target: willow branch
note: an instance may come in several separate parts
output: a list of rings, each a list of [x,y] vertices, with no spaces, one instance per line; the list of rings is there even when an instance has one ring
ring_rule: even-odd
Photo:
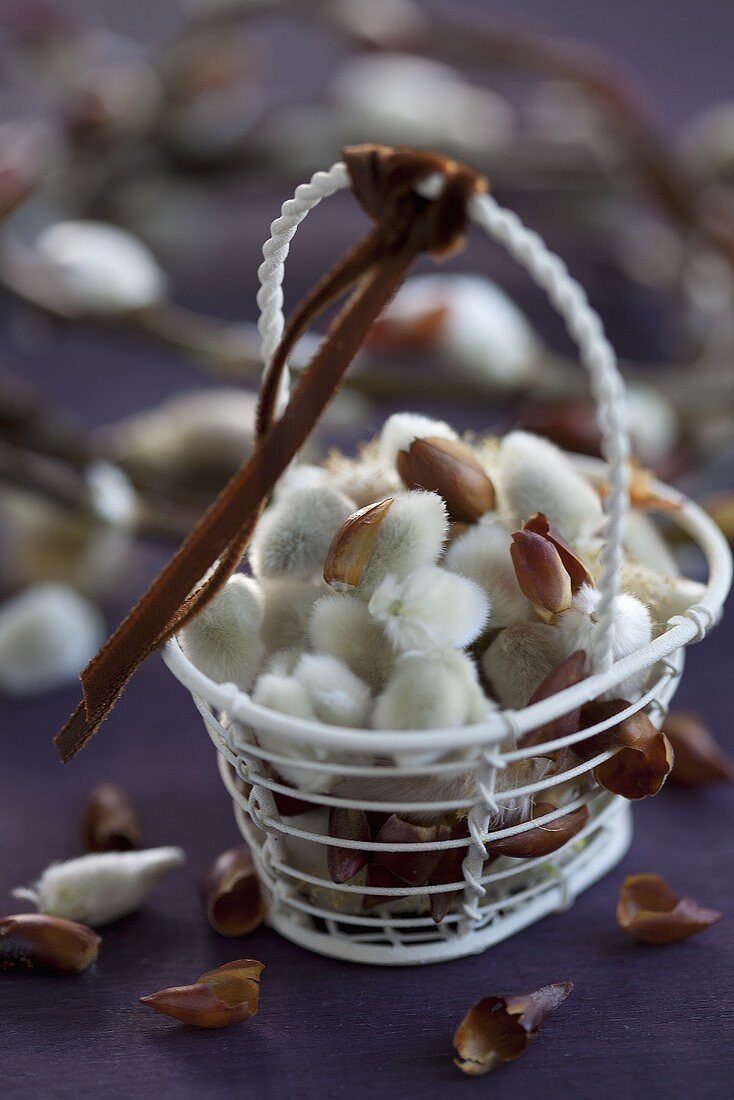
[[[432,11],[426,14],[420,29],[407,42],[403,36],[398,44],[387,36],[378,43],[383,48],[407,47],[460,64],[500,65],[529,71],[546,78],[562,79],[578,85],[609,121],[627,149],[631,165],[653,200],[679,224],[698,233],[734,267],[734,219],[728,210],[717,210],[715,219],[706,217],[700,206],[697,186],[665,138],[662,128],[642,95],[627,75],[602,52],[589,46],[546,33],[532,26],[485,15],[479,20]]]

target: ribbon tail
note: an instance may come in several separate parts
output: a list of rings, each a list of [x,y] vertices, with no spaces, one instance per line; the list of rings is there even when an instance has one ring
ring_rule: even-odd
[[[417,251],[408,247],[385,255],[368,270],[335,319],[310,365],[302,373],[283,416],[266,432],[253,455],[228,484],[156,580],[82,674],[84,698],[55,740],[63,760],[70,760],[96,732],[140,663],[163,641],[209,601],[235,569],[247,545],[267,496],[322,415],[376,316],[394,295]],[[219,565],[209,582],[194,592],[196,585],[219,557]]]
[[[77,706],[65,724],[54,737],[54,742],[63,763],[67,763],[92,737],[102,723],[124,688],[124,683],[119,689],[115,697],[109,704],[103,713],[95,717],[88,714],[84,698]]]

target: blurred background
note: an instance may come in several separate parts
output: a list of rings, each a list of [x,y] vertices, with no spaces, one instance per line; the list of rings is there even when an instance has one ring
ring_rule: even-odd
[[[629,414],[637,462],[702,500],[731,539],[734,528],[734,383],[734,98],[728,53],[734,13],[715,0],[699,3],[695,22],[687,2],[599,5],[521,0],[509,12],[499,4],[364,0],[160,0],[155,4],[72,0],[3,0],[0,11],[0,687],[11,726],[22,716],[51,768],[50,736],[70,708],[77,672],[248,452],[259,371],[255,297],[261,246],[271,221],[299,181],[339,158],[342,145],[367,140],[427,146],[464,159],[486,172],[495,194],[545,237],[587,289],[617,348],[629,387]],[[378,326],[311,446],[312,456],[371,436],[388,412],[405,407],[439,414],[457,427],[496,432],[523,425],[576,452],[597,453],[595,413],[570,343],[543,298],[498,248],[474,235],[463,254],[438,270],[425,260]],[[338,195],[302,227],[288,265],[285,307],[292,304],[365,225],[351,195]],[[22,770],[26,744],[11,739],[8,750]],[[293,370],[305,362],[313,336],[300,344]],[[123,749],[110,733],[108,763]]]
[[[161,912],[142,913],[111,932],[105,1012],[117,1014],[112,992],[130,983],[131,1004],[149,981],[129,971],[143,956],[209,965],[230,956],[205,928],[191,882],[212,856],[235,841],[235,825],[192,703],[156,658],[146,663],[103,731],[67,771],[59,763],[50,739],[78,701],[77,674],[248,452],[259,371],[256,304],[257,270],[270,223],[298,183],[339,159],[342,144],[369,140],[431,147],[466,160],[486,173],[496,196],[542,234],[586,288],[618,351],[629,389],[629,411],[637,462],[687,491],[734,537],[734,90],[731,62],[734,8],[721,0],[618,0],[610,6],[575,0],[462,1],[368,0],[0,0],[0,845],[4,886],[30,881],[49,860],[78,853],[75,822],[91,785],[111,777],[131,790],[143,813],[150,843],[182,843],[193,873],[170,883]],[[426,261],[375,331],[310,448],[313,455],[369,437],[396,408],[437,413],[460,429],[499,431],[525,426],[576,452],[597,453],[597,434],[586,382],[569,342],[543,298],[497,248],[474,234],[463,254],[438,270]],[[667,792],[639,810],[634,866],[666,867],[698,827],[702,851],[721,863],[689,862],[685,886],[697,897],[723,869],[719,832],[727,793],[685,803]],[[287,267],[287,310],[366,225],[351,196],[341,193],[301,228]],[[731,674],[732,628],[725,622],[707,644],[693,648],[678,704],[700,709],[723,735],[730,727],[723,688]],[[33,1026],[49,1039],[47,1065],[56,1066],[58,1014],[32,1003]],[[103,1041],[83,1052],[89,1072],[108,1073],[109,1046],[95,1011],[87,1023]],[[207,1089],[219,1069],[170,1059],[165,1069]],[[533,941],[558,952],[576,941],[546,921]],[[583,904],[609,917],[613,884]],[[698,564],[680,544],[681,563],[695,574]],[[306,339],[291,365],[296,371],[312,345]],[[302,954],[280,943],[283,962]]]

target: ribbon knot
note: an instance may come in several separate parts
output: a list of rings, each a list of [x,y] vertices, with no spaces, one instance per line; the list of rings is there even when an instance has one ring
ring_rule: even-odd
[[[404,248],[411,238],[415,247],[438,258],[447,256],[461,247],[467,220],[466,205],[471,194],[487,188],[484,179],[467,166],[434,153],[373,144],[347,147],[342,152],[349,172],[355,196],[367,215],[378,225],[386,248]],[[436,173],[444,178],[443,188],[435,199],[424,198],[415,190],[420,183]]]
[[[373,228],[335,263],[292,312],[274,356],[264,371],[257,416],[255,451],[228,483],[165,567],[82,674],[83,699],[54,740],[63,760],[69,760],[96,732],[141,662],[210,602],[240,563],[263,508],[278,479],[304,444],[335,392],[375,319],[394,295],[415,257],[425,251],[439,258],[461,246],[467,218],[466,205],[469,195],[485,187],[484,180],[470,169],[435,154],[378,145],[349,147],[343,152],[356,197],[374,223]],[[308,366],[302,371],[284,413],[276,420],[277,397],[290,350],[303,331],[332,303],[352,291]],[[415,187],[438,171],[444,178],[443,189],[434,201],[417,194]]]

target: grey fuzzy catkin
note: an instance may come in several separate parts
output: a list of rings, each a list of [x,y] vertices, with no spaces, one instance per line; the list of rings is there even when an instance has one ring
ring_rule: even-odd
[[[519,587],[510,552],[512,541],[509,531],[497,521],[476,524],[449,545],[444,560],[445,569],[475,581],[488,594],[490,607],[486,629],[498,629],[529,619],[531,612],[530,604]]]
[[[318,600],[313,606],[309,627],[309,634],[314,651],[329,654],[342,660],[352,672],[378,691],[385,685],[394,664],[395,654],[382,626],[372,618],[365,603],[349,593],[334,593]]]
[[[74,681],[102,643],[105,632],[104,619],[96,606],[69,587],[59,584],[46,583],[31,586],[8,600],[0,609],[0,691],[20,696],[46,691]]]
[[[457,432],[445,422],[436,420],[417,413],[403,412],[391,415],[384,424],[379,439],[380,456],[387,466],[394,466],[400,451],[408,451],[412,443],[419,438],[441,438],[455,441],[458,437]]]
[[[427,653],[403,655],[396,663],[395,669],[385,689],[376,702],[372,723],[377,729],[414,730],[448,727],[457,727],[481,721],[494,706],[485,696],[478,681],[476,668],[471,658],[457,650],[450,649]]]
[[[448,528],[448,521],[445,504],[438,494],[420,491],[411,491],[396,495],[380,526],[374,546],[365,566],[361,580],[355,591],[362,598],[369,599],[385,576],[390,574],[400,579],[422,566],[435,563],[441,554]]]
[[[40,912],[83,923],[96,927],[112,922],[137,910],[147,895],[168,872],[185,864],[185,852],[179,847],[161,847],[139,851],[91,853],[65,862],[50,864],[32,888],[18,888],[13,896],[34,902]]]
[[[270,580],[287,578],[304,580],[319,574],[322,570],[329,547],[336,532],[354,509],[353,502],[343,494],[325,486],[303,487],[279,499],[267,509],[257,525],[250,548],[250,560],[253,571],[258,578]]]
[[[366,725],[371,704],[371,694],[368,685],[357,676],[338,658],[325,654],[303,654],[292,675],[308,690],[318,719],[324,723],[356,728]]]
[[[283,649],[307,650],[308,645],[308,630],[311,613],[314,603],[332,590],[322,581],[313,583],[294,580],[267,581],[262,585],[264,596],[264,615],[261,630],[261,636],[267,655]]]
[[[558,666],[567,654],[561,632],[555,626],[534,622],[517,624],[500,631],[482,656],[481,667],[499,702],[506,708],[519,709],[525,706],[539,685],[552,670]]]
[[[263,649],[259,634],[263,618],[263,597],[258,583],[242,574],[234,574],[209,604],[183,628],[179,635],[179,640],[184,653],[201,672],[218,683],[232,682],[246,692],[252,687],[263,656]]]
[[[601,501],[595,490],[573,466],[568,457],[550,441],[527,432],[515,431],[505,437],[500,448],[499,475],[496,486],[501,514],[511,528],[517,529],[534,514],[542,512],[564,537],[572,543],[595,532],[603,520]]]
[[[325,756],[321,749],[296,741],[285,735],[262,729],[258,733],[258,741],[262,748],[287,759],[273,764],[280,776],[290,784],[309,792],[323,792],[329,789],[331,778],[329,772],[299,767],[299,761],[321,761]],[[264,673],[259,677],[253,692],[253,701],[259,705],[290,717],[310,721],[317,721],[317,716],[308,688],[290,675],[281,675],[273,673]]]

